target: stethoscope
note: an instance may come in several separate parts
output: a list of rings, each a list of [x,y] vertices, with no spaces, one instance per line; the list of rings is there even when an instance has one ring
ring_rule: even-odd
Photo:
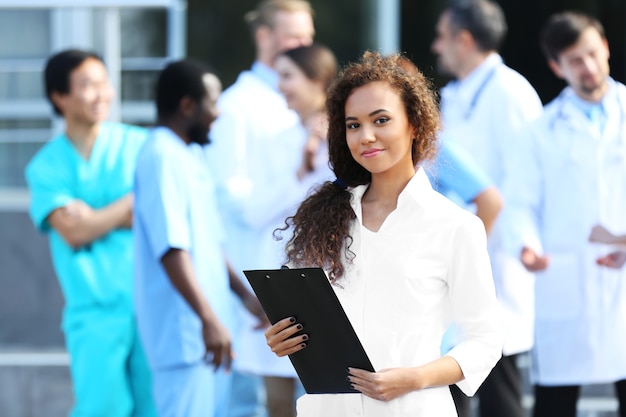
[[[490,69],[490,70],[476,90],[473,96],[469,106],[466,110],[463,118],[467,121],[471,116],[477,104],[480,97],[491,80],[494,76],[500,64],[499,64]]]

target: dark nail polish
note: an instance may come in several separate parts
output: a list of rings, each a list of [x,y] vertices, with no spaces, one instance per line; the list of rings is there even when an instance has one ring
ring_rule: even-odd
[[[299,324],[295,327],[299,330],[300,330],[304,327],[300,324]]]
[[[302,340],[308,340],[308,335],[303,335],[302,338]]]
[[[289,320],[289,321],[293,323],[297,320],[293,317],[290,317]]]
[[[301,348],[305,348],[307,346],[306,343],[302,343],[300,346]]]

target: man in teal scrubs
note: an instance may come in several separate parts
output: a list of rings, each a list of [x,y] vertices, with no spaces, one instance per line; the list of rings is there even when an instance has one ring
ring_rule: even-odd
[[[67,50],[50,57],[45,70],[46,93],[54,109],[65,120],[65,132],[53,138],[35,155],[26,168],[26,178],[31,195],[30,215],[36,227],[48,235],[54,267],[65,299],[65,305],[62,325],[70,358],[75,401],[71,416],[92,417],[156,416],[151,389],[151,377],[136,328],[132,297],[133,280],[132,191],[136,158],[148,132],[141,128],[105,122],[113,93],[105,67],[100,57],[92,53],[76,50]]]

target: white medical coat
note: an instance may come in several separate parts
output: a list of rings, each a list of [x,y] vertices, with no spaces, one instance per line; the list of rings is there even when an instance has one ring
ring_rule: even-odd
[[[375,369],[418,366],[440,358],[440,345],[443,334],[453,320],[461,330],[461,342],[446,354],[460,363],[465,379],[457,384],[468,396],[474,394],[501,355],[502,339],[499,313],[490,268],[483,225],[475,216],[460,208],[432,189],[424,172],[420,168],[399,196],[397,207],[386,219],[378,231],[372,232],[362,226],[361,199],[368,186],[364,185],[352,190],[352,207],[357,217],[352,223],[350,234],[354,240],[349,249],[356,255],[346,269],[346,273],[333,287],[344,309]],[[360,394],[308,394],[300,398],[297,405],[298,417],[340,416],[391,417],[444,417],[457,415],[448,386],[412,392],[389,402],[378,401]]]
[[[528,132],[528,139],[519,153],[517,173],[506,186],[514,191],[509,213],[514,219],[513,239],[509,245],[512,252],[518,254],[523,244],[550,256],[549,268],[536,276],[536,338],[532,358],[532,377],[535,382],[544,385],[572,385],[610,382],[626,378],[626,268],[613,270],[595,265],[596,258],[609,252],[611,247],[587,242],[593,224],[602,224],[615,233],[626,234],[626,87],[610,79],[610,89],[602,101],[606,112],[606,123],[602,134],[596,131],[580,107],[576,105],[573,89],[567,88],[546,107],[543,116]]]
[[[454,141],[471,156],[487,173],[498,188],[502,189],[507,173],[507,168],[515,158],[514,143],[519,140],[519,131],[540,115],[542,110],[541,102],[536,92],[527,80],[517,72],[503,64],[501,57],[496,53],[492,54],[464,80],[449,83],[442,91],[441,108],[446,139]],[[534,277],[523,268],[519,261],[504,250],[502,244],[502,216],[499,217],[489,237],[489,247],[496,290],[501,306],[505,329],[504,354],[510,355],[530,350],[533,342],[533,289]],[[505,207],[509,196],[504,193]]]
[[[288,109],[284,97],[265,80],[253,71],[243,71],[235,83],[223,93],[218,102],[220,115],[212,127],[211,136],[212,142],[207,148],[207,155],[211,169],[217,179],[218,194],[226,232],[226,253],[235,270],[280,268],[284,260],[279,253],[279,246],[273,237],[274,229],[282,225],[285,218],[295,210],[304,197],[307,186],[298,181],[296,171],[301,161],[306,134],[296,113]],[[241,327],[235,336],[234,345],[237,356],[233,365],[237,370],[262,375],[297,377],[288,357],[279,358],[269,349],[262,330],[253,330],[258,320],[241,307]]]

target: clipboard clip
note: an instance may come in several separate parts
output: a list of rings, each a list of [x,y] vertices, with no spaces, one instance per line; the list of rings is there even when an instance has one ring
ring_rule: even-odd
[[[286,264],[281,266],[281,270],[289,270],[290,268]],[[300,275],[302,278],[306,278],[306,274],[305,273],[301,273]],[[270,277],[269,275],[265,275],[267,276],[265,277],[269,279]]]

